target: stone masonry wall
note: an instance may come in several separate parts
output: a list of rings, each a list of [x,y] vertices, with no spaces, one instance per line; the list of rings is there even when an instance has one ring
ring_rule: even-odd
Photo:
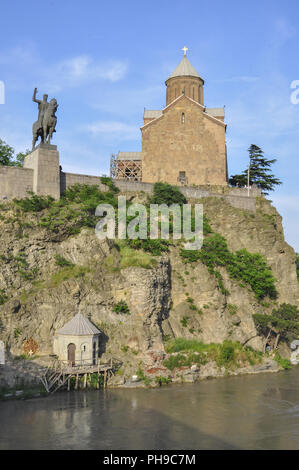
[[[54,158],[54,173],[49,172],[50,178],[48,183],[46,169],[52,162],[46,154],[43,159],[36,158],[38,154],[33,155],[28,163],[32,164],[33,168],[18,168],[14,167],[0,166],[0,199],[6,198],[9,199],[26,197],[28,191],[33,191],[39,194],[50,194],[54,197],[58,198],[66,188],[77,183],[91,185],[97,185],[101,191],[107,191],[108,187],[101,183],[101,176],[96,176],[68,173],[60,171],[60,184],[55,175],[59,170],[57,165],[58,159],[58,152],[54,152],[56,158]],[[199,199],[209,197],[224,198],[231,206],[241,209],[249,210],[255,212],[256,208],[256,198],[262,194],[259,188],[250,188],[250,197],[248,197],[247,189],[243,188],[230,188],[226,186],[211,186],[203,185],[196,187],[180,186],[181,192],[189,199]],[[124,180],[114,180],[116,186],[123,192],[137,192],[142,191],[149,194],[153,192],[154,183],[139,182]],[[60,191],[57,192],[57,183]]]
[[[23,198],[27,196],[27,191],[33,191],[33,169],[28,169],[15,167],[5,166],[0,166],[0,199],[6,198],[8,199],[19,198]]]
[[[261,195],[260,189],[256,188],[250,189],[250,195],[248,198],[247,189],[239,188],[226,189],[225,193],[216,192],[221,188],[214,188],[206,189],[206,186],[202,188],[198,187],[191,187],[183,186],[178,189],[189,199],[199,199],[209,197],[213,197],[222,198],[228,202],[232,206],[240,209],[249,210],[255,212],[256,210],[256,197]],[[122,180],[114,180],[115,185],[123,192],[134,192],[143,191],[149,194],[153,192],[154,184],[150,183],[138,182]]]
[[[107,191],[107,186],[106,186],[101,183],[101,177],[99,176],[94,176],[79,174],[77,174],[61,172],[60,175],[60,182],[61,194],[68,187],[78,183],[81,184],[93,185],[97,185],[102,192]]]

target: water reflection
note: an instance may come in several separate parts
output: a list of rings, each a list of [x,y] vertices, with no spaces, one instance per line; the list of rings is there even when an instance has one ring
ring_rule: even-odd
[[[206,381],[196,384],[188,384],[149,390],[140,389],[106,390],[83,392],[59,393],[51,397],[24,401],[0,402],[0,449],[176,449],[299,449],[299,400],[298,396],[299,384],[298,369],[276,374],[261,374],[257,376],[236,377]]]

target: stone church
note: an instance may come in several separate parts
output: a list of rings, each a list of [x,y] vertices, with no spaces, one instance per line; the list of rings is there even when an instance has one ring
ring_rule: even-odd
[[[120,152],[111,159],[111,175],[116,186],[123,192],[134,191],[143,191],[151,195],[154,183],[159,181],[181,186],[181,192],[188,198],[195,199],[212,196],[224,198],[234,207],[256,212],[256,197],[261,195],[260,188],[250,188],[250,194],[246,188],[227,188],[227,163],[225,137],[224,108],[205,108],[204,103],[204,81],[197,72],[186,57],[186,48],[184,48],[184,58],[166,81],[166,107],[161,110],[144,110],[144,124],[141,128],[142,136],[142,152]],[[103,183],[101,176],[65,172],[60,165],[60,157],[56,146],[48,143],[40,143],[26,156],[23,167],[4,166],[0,164],[0,201],[28,197],[28,190],[38,195],[48,195],[58,200],[66,189],[74,184],[95,185],[102,191],[108,191],[108,186]]]
[[[206,108],[204,104],[204,81],[189,61],[186,55],[187,48],[183,47],[184,56],[179,64],[166,81],[166,107],[161,110],[144,110],[144,124],[141,128],[142,138],[142,152],[120,152],[111,158],[111,177],[118,179],[128,179],[145,182],[154,183],[158,181],[167,182],[174,185],[227,185],[227,161],[225,137],[226,127],[224,120],[224,108]]]

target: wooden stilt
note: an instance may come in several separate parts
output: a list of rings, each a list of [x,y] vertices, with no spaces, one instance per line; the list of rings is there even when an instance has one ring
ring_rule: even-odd
[[[42,375],[40,379],[48,393],[54,393],[59,389],[65,386],[69,392],[71,389],[71,380],[74,376],[75,387],[74,385],[75,390],[82,388],[91,388],[91,378],[92,374],[95,374],[96,380],[96,388],[99,389],[102,383],[104,388],[106,388],[111,377],[115,374],[115,370],[120,367],[120,363],[111,359],[105,363],[101,365],[99,357],[98,363],[93,365],[86,365],[86,367],[71,367],[68,365],[63,367],[61,363],[53,364],[53,367],[48,367]]]

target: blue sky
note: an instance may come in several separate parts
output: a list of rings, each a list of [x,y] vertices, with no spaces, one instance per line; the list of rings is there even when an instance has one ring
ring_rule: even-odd
[[[185,45],[189,48],[188,59],[205,80],[205,104],[209,107],[226,106],[228,161],[230,175],[243,170],[248,160],[247,148],[253,143],[261,147],[269,158],[278,158],[273,171],[285,183],[269,196],[282,215],[287,240],[299,253],[299,193],[298,189],[299,117],[299,106],[291,103],[291,81],[299,80],[298,57],[299,4],[297,0],[253,0],[249,2],[215,0],[211,3],[200,0],[170,0],[143,2],[134,0],[106,2],[99,0],[12,1],[2,0],[0,19],[0,79],[5,83],[6,101],[0,108],[0,137],[19,151],[31,147],[31,127],[37,116],[36,105],[31,100],[34,87],[38,87],[39,97],[46,93],[57,98],[59,104],[57,131],[52,142],[58,145],[63,170],[88,174],[109,174],[109,156],[120,151],[141,151],[140,129],[144,109],[162,109],[165,104],[165,81],[182,58],[181,48]]]

